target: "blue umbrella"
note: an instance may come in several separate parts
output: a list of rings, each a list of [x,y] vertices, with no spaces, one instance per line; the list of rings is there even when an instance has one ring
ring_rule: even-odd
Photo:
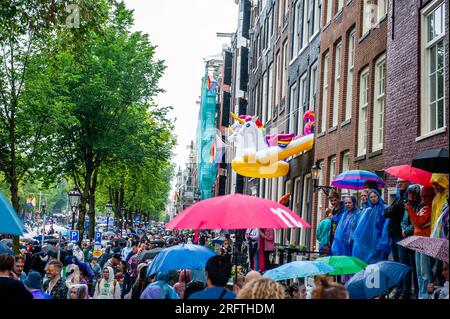
[[[0,243],[0,255],[7,254],[14,255],[14,253],[8,246],[3,243]]]
[[[203,269],[205,266],[208,259],[216,255],[216,253],[210,249],[204,246],[191,244],[183,244],[176,245],[162,250],[155,258],[150,265],[147,272],[147,276],[150,276],[159,272],[167,270],[188,269]]]
[[[308,277],[330,273],[336,271],[333,267],[324,262],[310,261],[294,261],[270,270],[265,273],[264,277],[270,278],[276,281],[280,281],[290,279]]]
[[[410,267],[401,263],[390,261],[382,261],[375,264],[368,265],[366,269],[355,274],[345,285],[350,295],[350,299],[371,299],[375,297],[389,292],[390,289],[399,284],[399,282],[403,279],[410,269]]]
[[[382,188],[384,185],[384,181],[374,173],[368,171],[362,170],[353,170],[347,171],[342,173],[335,177],[331,184],[333,186],[339,188],[357,190],[363,189],[365,188],[364,184],[369,181],[375,182],[378,188]]]
[[[16,212],[10,203],[0,191],[0,233],[14,235],[19,236],[23,235],[24,227],[18,216]]]

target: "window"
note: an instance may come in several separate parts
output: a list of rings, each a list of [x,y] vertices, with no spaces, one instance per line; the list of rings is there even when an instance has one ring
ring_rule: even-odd
[[[325,132],[326,128],[327,117],[328,97],[328,71],[329,57],[329,53],[327,53],[324,58],[323,61],[323,69],[324,67],[323,76],[323,90],[322,103],[320,117],[321,115],[321,132]]]
[[[284,0],[284,17],[286,18],[288,16],[289,8],[289,4],[290,0]]]
[[[278,27],[277,32],[279,33],[281,32],[281,28],[283,19],[282,2],[281,0],[277,1],[278,3]]]
[[[273,25],[273,10],[271,10],[269,14],[269,38],[271,39],[273,35],[274,30]],[[270,42],[271,44],[271,41]]]
[[[278,178],[272,178],[271,181],[271,200],[276,201],[277,203],[278,187]]]
[[[371,29],[376,26],[377,18],[376,19],[377,13],[377,7],[374,0],[364,0],[363,9],[362,29],[362,33],[363,35],[367,33]]]
[[[268,98],[267,89],[267,80],[268,76],[266,71],[263,76],[263,81],[262,86],[263,84],[262,95],[262,122],[265,123],[266,123],[267,119],[267,96]]]
[[[318,63],[316,62],[312,67],[311,65],[310,78],[310,89],[309,91],[310,95],[308,109],[310,110],[314,110],[316,113],[316,105],[318,82]]]
[[[350,155],[349,151],[345,151],[347,152],[343,153],[342,160],[342,172],[346,172],[350,170]]]
[[[276,70],[275,89],[275,106],[278,107],[279,107],[280,103],[280,97],[282,85],[281,77],[282,69],[281,53],[279,51],[276,56]]]
[[[352,104],[353,79],[354,66],[355,48],[355,30],[352,30],[349,35],[348,42],[348,56],[347,79],[346,96],[345,115],[345,120],[349,120],[351,118]]]
[[[307,174],[304,178],[303,187],[303,201],[302,206],[301,217],[304,221],[308,220],[307,216],[309,209],[311,205],[311,174]],[[305,228],[301,228],[300,231],[300,245],[306,245],[307,233],[307,229]]]
[[[297,177],[294,181],[294,189],[293,204],[292,208],[293,212],[300,216],[301,194],[301,177]],[[292,244],[298,244],[299,233],[299,229],[295,227],[292,231],[291,238],[291,244],[293,240],[295,242]]]
[[[330,158],[329,163],[329,183],[331,186],[331,183],[334,179],[336,175],[336,156],[334,156]]]
[[[302,134],[303,128],[303,117],[304,107],[307,101],[307,73],[303,74],[300,80],[299,93],[299,100],[298,117],[297,134]]]
[[[314,13],[313,30],[312,34],[313,36],[316,35],[320,30],[320,19],[321,13],[320,15],[319,1],[321,0],[313,0],[314,2]]]
[[[295,116],[297,109],[297,84],[295,83],[291,86],[290,90],[289,103],[289,127],[288,132],[294,132],[295,128]]]
[[[285,85],[287,88],[287,83],[288,67],[289,63],[288,46],[288,41],[286,40],[283,45],[283,62],[284,66],[283,71],[281,86],[282,95],[283,99],[286,95],[286,91]]]
[[[337,0],[337,8],[336,13],[338,13],[343,9],[344,1],[345,0]]]
[[[274,88],[273,83],[273,62],[269,67],[268,86],[268,106],[267,121],[270,121],[272,117],[273,109],[273,92]]]
[[[317,197],[316,216],[316,229],[317,227],[317,226],[320,222],[322,218],[323,210],[324,212],[325,207],[323,203],[323,193],[324,192],[320,191],[317,193]],[[318,181],[317,180],[318,185],[324,185],[323,182],[323,169],[319,170]],[[324,166],[323,165],[323,161],[324,160],[320,161],[320,167]],[[317,240],[316,243],[316,247],[319,247],[319,244]]]
[[[309,9],[309,0],[303,0],[303,13],[302,32],[302,48],[303,48],[308,44],[309,36],[309,23],[308,19]]]
[[[359,116],[358,133],[358,149],[357,156],[360,156],[366,154],[367,134],[367,128],[368,106],[368,100],[369,80],[369,76],[368,67],[362,71],[360,78]]]
[[[331,20],[331,0],[324,0],[323,3],[324,16],[325,16],[324,26],[328,24]]]
[[[385,94],[385,88],[386,66],[385,60],[384,56],[377,61],[375,69],[374,107],[373,120],[372,148],[372,152],[383,148],[383,136],[384,116]]]
[[[338,122],[339,105],[340,95],[340,83],[341,57],[341,52],[342,44],[338,43],[335,48],[335,59],[334,82],[334,95],[333,99],[332,122],[332,127],[333,127],[337,126]]]
[[[421,55],[423,67],[421,73],[421,135],[425,135],[443,128],[445,125],[445,101],[444,97],[445,87],[445,66],[448,62],[445,58],[445,48],[444,44],[445,28],[444,17],[446,16],[445,11],[444,1],[434,1],[424,11],[422,17],[422,50]]]
[[[254,108],[259,114],[258,106],[259,108],[259,100],[261,96],[260,92],[259,91],[260,86],[259,85],[260,81],[259,83],[259,80],[255,87],[255,93],[254,104]]]
[[[379,22],[387,15],[388,7],[388,0],[378,0],[377,7],[377,21]]]
[[[297,0],[294,6],[293,13],[293,33],[292,48],[293,46],[292,55],[293,59],[297,54],[299,49],[298,45],[299,37],[299,24],[301,20],[300,17],[301,12],[300,8],[301,4],[301,0]]]
[[[268,179],[264,179],[264,197],[265,199],[269,199],[270,189],[269,190],[270,184],[270,180]]]

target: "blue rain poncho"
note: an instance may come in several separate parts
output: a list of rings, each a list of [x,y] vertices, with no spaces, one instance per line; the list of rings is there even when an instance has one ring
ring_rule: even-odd
[[[167,271],[163,271],[158,273],[156,277],[156,281],[150,284],[149,286],[154,286],[156,285],[160,287],[162,291],[163,299],[180,299],[179,295],[178,295],[173,287],[167,283],[169,279],[169,272]]]
[[[331,220],[327,217],[319,223],[317,230],[317,239],[320,244],[320,245],[325,246],[329,244],[330,243],[331,229]]]
[[[376,194],[378,198],[378,202],[374,205],[369,199],[369,207],[364,210],[353,236],[354,241],[353,244],[352,255],[370,264],[376,263],[383,260],[387,260],[390,253],[390,240],[388,232],[389,219],[384,217],[384,211],[388,208],[376,190],[370,190],[369,197],[372,192]]]
[[[361,213],[357,205],[357,201],[355,196],[347,196],[343,199],[350,198],[353,203],[353,210],[349,212],[346,207],[343,214],[337,227],[332,247],[332,254],[336,256],[341,256],[343,255],[348,256],[352,256],[353,239],[353,235],[359,221]]]

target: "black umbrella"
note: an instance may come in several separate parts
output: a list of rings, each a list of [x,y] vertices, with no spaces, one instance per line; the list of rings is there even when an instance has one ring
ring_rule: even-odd
[[[57,244],[59,241],[56,239],[48,239],[43,241],[45,242],[43,243],[53,244]]]
[[[48,245],[44,245],[42,248],[41,252],[45,254],[46,255],[52,255],[57,254],[57,249],[55,247]]]
[[[23,242],[32,244],[36,244],[40,243],[36,240],[31,238],[24,238],[20,240]]]
[[[166,242],[164,240],[160,239],[155,239],[157,240],[152,240],[148,242],[151,244],[160,245],[164,245]]]
[[[448,149],[442,148],[432,149],[424,151],[416,155],[412,161],[411,166],[433,173],[440,173],[449,174],[449,163],[448,165],[449,156]]]
[[[145,262],[145,260],[149,259],[153,259],[159,252],[163,250],[164,249],[159,247],[150,250],[144,251],[142,253],[139,257],[138,262],[140,263]]]

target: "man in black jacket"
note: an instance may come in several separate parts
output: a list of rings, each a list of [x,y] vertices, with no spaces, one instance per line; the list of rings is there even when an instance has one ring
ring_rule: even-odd
[[[403,219],[405,211],[405,207],[404,206],[407,201],[407,189],[409,185],[409,182],[403,179],[399,178],[397,180],[397,195],[394,201],[385,211],[384,216],[389,219],[389,236],[391,239],[391,249],[394,261],[399,262],[400,260],[399,256],[399,252],[397,243],[403,239],[401,223]],[[395,296],[395,298],[398,298],[402,292],[401,289],[397,289]]]

